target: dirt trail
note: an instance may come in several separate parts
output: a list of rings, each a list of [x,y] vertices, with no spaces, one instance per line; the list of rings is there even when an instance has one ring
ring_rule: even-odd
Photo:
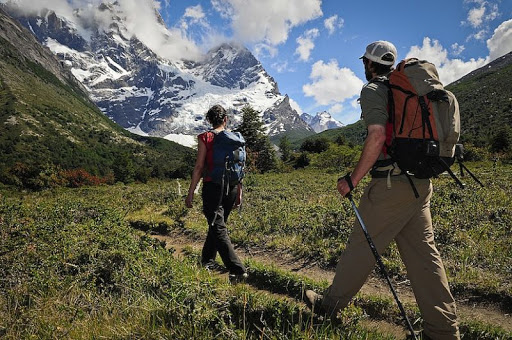
[[[262,250],[246,250],[238,248],[237,251],[242,260],[248,258],[264,264],[277,266],[276,267],[319,280],[326,280],[331,283],[334,274],[334,270],[325,270],[321,268],[313,263],[308,263],[304,261],[298,260],[287,254],[277,254]],[[498,308],[494,306],[486,304],[469,303],[466,297],[458,299],[456,295],[456,298],[459,317],[463,320],[472,320],[499,325],[506,330],[512,332],[512,314],[506,314]],[[170,248],[174,248],[177,256],[182,256],[183,249],[188,246],[198,250],[202,249],[202,240],[193,239],[189,236],[177,233],[170,235],[153,235],[155,238],[166,242],[166,247]],[[383,295],[393,298],[386,281],[375,276],[371,276],[362,287],[361,292],[365,295]],[[408,281],[394,283],[395,288],[400,298],[403,303],[415,303],[414,295]],[[400,332],[388,324],[391,332]]]

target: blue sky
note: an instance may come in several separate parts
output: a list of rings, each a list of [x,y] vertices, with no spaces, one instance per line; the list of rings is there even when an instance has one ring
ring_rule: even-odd
[[[398,49],[399,59],[415,56],[433,61],[438,66],[442,81],[448,83],[512,50],[512,0],[433,0],[426,2],[403,0],[378,1],[300,0],[225,0],[199,1],[195,0],[169,1],[163,0],[157,3],[161,14],[169,28],[179,28],[182,34],[197,45],[203,51],[220,41],[233,39],[241,42],[255,54],[269,74],[278,82],[281,93],[286,94],[305,112],[312,114],[326,110],[343,123],[351,123],[359,119],[360,109],[355,103],[365,78],[360,57],[367,44],[375,40],[387,40],[393,42]]]

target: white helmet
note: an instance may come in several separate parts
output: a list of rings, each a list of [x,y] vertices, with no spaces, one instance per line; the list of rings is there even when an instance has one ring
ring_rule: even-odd
[[[364,54],[361,58],[365,57],[366,58],[374,62],[385,65],[392,65],[395,63],[397,56],[397,51],[394,45],[387,41],[375,41],[368,45]]]

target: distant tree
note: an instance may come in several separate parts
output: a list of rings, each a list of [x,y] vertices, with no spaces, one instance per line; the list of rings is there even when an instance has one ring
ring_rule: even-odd
[[[147,166],[142,165],[144,166],[139,166],[136,170],[134,176],[135,176],[135,180],[146,184],[151,176],[151,169],[150,167],[146,165]]]
[[[256,162],[256,168],[261,172],[267,172],[273,170],[277,168],[277,163],[276,154],[274,149],[269,139],[265,136],[266,137],[260,140],[261,146],[259,146],[258,155]]]
[[[252,150],[257,151],[259,145],[261,144],[260,141],[266,137],[263,124],[258,112],[249,105],[245,105],[241,110],[242,114],[242,123],[237,127],[236,131],[240,132],[243,136],[246,142],[246,146]]]
[[[326,151],[329,147],[329,141],[325,138],[319,138],[315,139],[308,139],[303,142],[300,147],[300,151],[302,151],[314,153],[320,153]]]
[[[128,153],[120,153],[115,159],[113,165],[113,171],[116,182],[117,181],[125,183],[130,183],[134,181],[135,175],[135,167],[132,159]]]
[[[286,161],[290,159],[291,154],[292,150],[291,143],[288,137],[286,136],[285,136],[281,138],[279,143],[279,147],[281,154],[281,159],[284,161]]]
[[[277,166],[275,151],[272,146],[268,137],[265,133],[264,126],[258,111],[254,110],[250,105],[246,105],[242,110],[242,123],[235,129],[242,134],[245,140],[249,158],[249,165],[254,165],[259,172],[266,172],[275,169]]]
[[[339,145],[345,145],[347,144],[347,140],[345,136],[341,134],[337,136],[335,140],[335,143]]]

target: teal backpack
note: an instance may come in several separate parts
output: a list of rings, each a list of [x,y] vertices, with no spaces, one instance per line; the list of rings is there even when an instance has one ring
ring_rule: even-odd
[[[213,168],[208,174],[212,181],[219,184],[229,184],[229,186],[235,185],[241,182],[244,176],[244,170],[246,158],[245,141],[242,135],[238,132],[224,131],[217,132],[211,131],[214,135],[213,144]]]

